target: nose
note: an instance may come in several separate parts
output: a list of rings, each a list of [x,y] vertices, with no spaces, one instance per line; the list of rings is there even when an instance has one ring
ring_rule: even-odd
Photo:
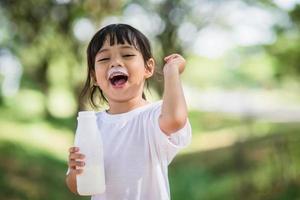
[[[112,58],[110,64],[110,68],[119,66],[123,66],[123,64],[122,59],[118,56],[116,56]]]

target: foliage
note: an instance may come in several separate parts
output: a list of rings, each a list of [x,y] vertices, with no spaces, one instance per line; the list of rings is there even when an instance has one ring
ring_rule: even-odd
[[[232,146],[211,151],[201,152],[197,152],[190,154],[185,154],[180,156],[171,164],[169,174],[172,193],[172,199],[176,200],[187,199],[205,199],[209,200],[220,199],[271,200],[289,200],[298,199],[300,195],[299,191],[300,183],[298,178],[300,174],[297,169],[300,167],[299,152],[298,144],[300,139],[298,132],[290,132],[280,133],[260,138],[243,142],[239,142]]]
[[[85,51],[88,39],[82,40],[77,37],[74,30],[80,20],[88,21],[95,30],[107,20],[117,18],[125,14],[126,9],[133,8],[147,13],[151,17],[141,22],[147,25],[152,17],[161,20],[162,31],[151,37],[158,68],[163,65],[162,57],[175,51],[184,54],[187,59],[187,67],[182,77],[183,83],[197,88],[200,93],[203,88],[214,88],[281,89],[283,98],[291,98],[290,90],[297,94],[299,90],[300,58],[300,7],[299,3],[290,10],[281,9],[274,1],[266,0],[244,1],[151,0],[147,1],[137,0],[28,0],[24,1],[10,0],[0,0],[0,55],[8,51],[20,61],[23,72],[18,93],[11,97],[4,97],[0,88],[0,199],[14,200],[61,199],[88,199],[74,196],[67,189],[64,182],[67,148],[71,143],[75,127],[76,111],[84,108],[78,102],[78,95],[85,77]],[[191,111],[189,115],[193,130],[194,143],[182,154],[178,156],[170,166],[170,179],[172,199],[202,199],[291,200],[300,198],[299,165],[299,124],[271,123],[246,117],[229,116],[221,113],[211,113]],[[193,46],[209,42],[216,49],[220,48],[217,41],[202,41],[198,44],[195,37],[208,27],[222,27],[225,31],[233,28],[228,22],[231,3],[236,3],[251,10],[260,9],[270,12],[278,21],[287,20],[283,26],[275,22],[271,29],[275,39],[267,44],[245,45],[237,45],[224,55],[217,58],[204,57],[193,52]],[[224,142],[227,138],[235,139],[233,144],[203,151],[202,138],[219,138],[221,134],[223,141],[209,141],[213,143]],[[152,79],[151,84],[156,93],[162,95],[163,83]],[[292,100],[299,104],[299,95],[294,95]],[[150,35],[154,32],[155,24],[150,28]],[[0,85],[3,86],[3,76],[0,74]],[[238,20],[245,24],[247,18]],[[227,40],[233,35],[226,35]],[[3,71],[0,65],[0,73]]]

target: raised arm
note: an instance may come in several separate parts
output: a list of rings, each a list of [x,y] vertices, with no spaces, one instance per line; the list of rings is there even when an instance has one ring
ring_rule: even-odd
[[[170,134],[175,132],[180,129],[185,125],[187,118],[187,107],[183,92],[183,91],[180,79],[180,74],[184,71],[185,65],[185,59],[181,55],[177,54],[172,54],[164,58],[166,63],[163,70],[164,76],[164,88],[162,108],[161,114],[159,118],[159,125],[161,129],[166,135],[170,135]]]

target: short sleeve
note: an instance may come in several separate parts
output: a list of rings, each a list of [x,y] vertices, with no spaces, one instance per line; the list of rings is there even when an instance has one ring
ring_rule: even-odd
[[[161,113],[161,103],[154,107],[152,114],[152,123],[154,130],[154,142],[156,144],[156,148],[158,148],[158,151],[160,155],[161,159],[166,159],[168,164],[169,164],[180,150],[188,146],[191,142],[192,135],[191,126],[188,118],[184,126],[179,130],[173,133],[169,136],[168,136],[160,129],[159,122],[159,117]]]

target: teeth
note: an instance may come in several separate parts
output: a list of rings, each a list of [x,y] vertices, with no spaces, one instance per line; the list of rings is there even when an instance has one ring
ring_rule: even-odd
[[[121,67],[117,66],[119,67],[113,67],[108,71],[107,78],[110,79],[114,77],[114,76],[121,75],[128,76],[128,73],[126,69],[127,68]]]

